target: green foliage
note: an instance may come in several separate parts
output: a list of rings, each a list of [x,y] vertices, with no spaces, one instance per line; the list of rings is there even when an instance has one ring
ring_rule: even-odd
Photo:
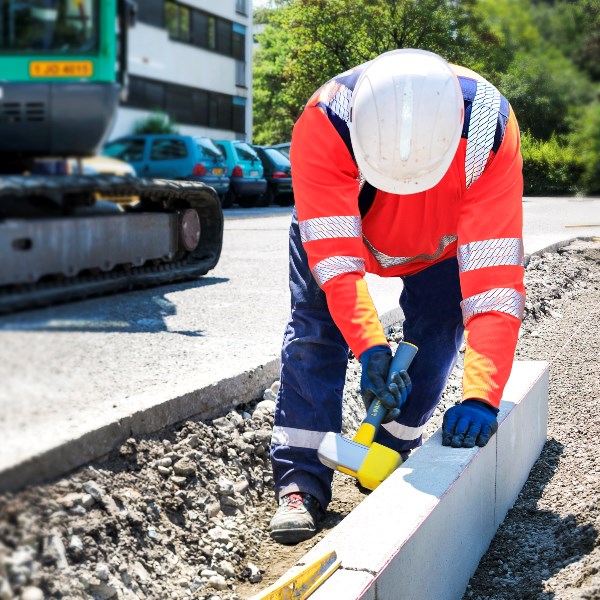
[[[463,5],[437,0],[291,0],[269,14],[261,13],[261,19],[268,24],[262,34],[257,37],[260,45],[255,55],[254,89],[255,139],[265,144],[290,140],[292,126],[312,93],[322,84],[335,75],[371,59],[388,50],[407,47],[417,47],[437,52],[456,62],[469,63],[467,47],[472,54],[480,41],[470,38],[471,32],[466,21]]]
[[[573,127],[569,138],[569,142],[584,166],[584,170],[580,182],[580,187],[583,193],[589,194],[600,195],[600,102],[597,101],[583,108],[580,114],[573,118]]]
[[[514,108],[522,132],[526,174],[526,193],[597,193],[600,188],[600,111],[598,101],[600,94],[600,0],[594,0],[429,0],[274,0],[268,8],[257,12],[258,21],[266,25],[255,54],[254,93],[254,137],[257,144],[289,141],[294,123],[313,92],[331,77],[391,49],[415,47],[434,51],[450,61],[474,69],[498,87]]]
[[[536,138],[548,139],[554,134],[562,134],[567,132],[569,127],[568,119],[570,112],[591,101],[593,97],[593,87],[589,80],[564,56],[558,50],[547,48],[544,52],[536,53],[518,52],[506,71],[499,77],[498,86],[511,103],[519,120],[520,127],[531,132]]]
[[[555,46],[579,68],[588,74],[593,81],[600,81],[600,2],[596,0],[559,1],[549,10],[547,5],[542,4],[534,9],[538,26],[544,39]]]
[[[479,35],[483,37],[488,49],[485,62],[478,71],[492,82],[497,81],[498,75],[503,73],[519,51],[535,52],[542,41],[542,36],[536,25],[530,2],[523,0],[475,0],[471,13],[471,22],[479,25]]]
[[[580,180],[584,171],[584,164],[573,147],[561,144],[556,136],[552,136],[548,141],[535,140],[527,131],[521,135],[521,151],[523,159],[524,192],[525,196],[573,194],[579,191],[577,184]]]
[[[282,13],[272,13],[270,18],[273,22],[266,26],[264,32],[258,36],[260,46],[254,57],[254,95],[253,99],[254,121],[255,125],[253,135],[254,142],[258,144],[271,144],[286,141],[290,139],[292,127],[300,111],[300,107],[294,107],[288,98],[286,87],[285,70],[289,43],[289,30],[282,23]]]
[[[166,114],[159,112],[155,112],[136,122],[133,130],[134,134],[178,134],[179,132],[176,123]]]

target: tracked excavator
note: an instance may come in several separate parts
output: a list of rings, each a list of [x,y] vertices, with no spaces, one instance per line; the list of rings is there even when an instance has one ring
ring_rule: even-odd
[[[135,20],[135,4],[130,0],[0,0],[0,314],[106,293],[200,277],[216,266],[221,251],[223,232],[223,212],[215,190],[198,182],[141,179],[109,174],[83,175],[80,159],[96,154],[110,131],[127,79],[127,35]]]

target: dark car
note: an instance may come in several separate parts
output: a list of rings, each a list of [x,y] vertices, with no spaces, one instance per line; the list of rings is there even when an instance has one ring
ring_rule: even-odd
[[[132,135],[119,138],[106,144],[102,152],[103,155],[121,159],[133,166],[138,176],[143,177],[200,181],[214,188],[223,202],[229,190],[230,182],[227,164],[220,150],[209,137],[161,134]]]
[[[275,144],[270,147],[272,147],[280,151],[281,152],[289,159],[290,155],[291,142],[284,142],[286,143]]]
[[[268,146],[253,146],[261,160],[264,168],[264,175],[267,181],[267,189],[262,205],[267,206],[273,203],[282,206],[288,206],[294,203],[291,172],[291,167],[289,159],[279,150]]]
[[[228,207],[237,202],[241,207],[248,208],[259,205],[263,200],[266,191],[267,183],[263,175],[263,165],[256,152],[248,142],[236,140],[215,140],[217,145],[223,153],[227,162],[231,179],[231,186],[222,207]]]

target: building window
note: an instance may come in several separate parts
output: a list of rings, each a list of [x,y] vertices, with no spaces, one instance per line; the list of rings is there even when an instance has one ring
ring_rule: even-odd
[[[130,84],[130,94],[124,105],[134,108],[165,112],[178,123],[196,125],[234,131],[238,133],[245,133],[245,109],[246,99],[195,88],[147,79],[131,75]]]
[[[227,56],[232,56],[232,23],[223,19],[217,18],[216,27],[216,51]]]
[[[174,0],[168,0],[164,5],[162,19],[169,35],[170,39],[181,42],[190,43],[198,47],[215,51],[221,54],[245,61],[245,46],[246,28],[242,25],[210,14],[179,3]]]
[[[232,33],[232,56],[236,59],[240,61],[245,61],[246,30],[244,26],[233,22]]]
[[[208,23],[207,42],[207,48],[212,50],[216,49],[216,18],[209,16],[207,19]]]
[[[235,72],[235,82],[237,86],[246,87],[247,84],[246,79],[245,58],[246,54],[246,28],[242,25],[238,23],[233,23],[232,30],[232,56],[236,59]]]
[[[140,78],[134,76],[130,76],[129,87],[129,93],[127,101],[127,105],[144,108],[151,110],[164,110],[164,95],[165,87],[163,83]]]
[[[224,94],[216,94],[217,104],[217,127],[221,129],[232,129],[233,122],[232,121],[232,97]]]
[[[178,4],[170,1],[165,3],[165,18],[166,26],[170,39],[183,42],[191,42],[191,27],[190,22],[191,12],[190,8]]]
[[[232,100],[233,103],[232,108],[232,129],[237,133],[246,133],[246,99],[241,97],[233,97]]]
[[[216,96],[213,94],[209,94],[208,103],[208,126],[213,128],[217,128],[217,115],[218,109]]]
[[[167,85],[165,109],[168,115],[176,121],[186,123],[192,123],[194,119],[193,110],[193,97],[192,90],[183,86]]]
[[[199,47],[208,48],[208,14],[198,11],[193,11],[192,16],[192,43]]]
[[[235,60],[235,82],[236,86],[242,87],[246,87],[246,68],[245,70],[246,63],[238,60]]]
[[[209,108],[209,92],[198,90],[193,93],[192,102],[193,120],[192,122],[197,124],[207,126],[209,122],[208,114]]]
[[[236,12],[243,15],[247,16],[248,15],[247,4],[247,0],[236,0]]]
[[[165,26],[164,15],[164,0],[137,0],[138,10],[137,17],[140,22],[162,28]]]

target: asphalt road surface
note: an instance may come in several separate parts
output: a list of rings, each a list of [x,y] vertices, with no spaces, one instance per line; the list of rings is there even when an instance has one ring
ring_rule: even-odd
[[[289,293],[287,283],[287,239],[291,208],[245,209],[226,210],[223,253],[216,268],[199,281],[100,298],[0,318],[0,473],[84,433],[119,421],[132,414],[268,363],[278,358],[282,335],[289,310]],[[600,236],[600,199],[528,198],[524,200],[526,254],[557,242],[575,237]],[[401,287],[399,282],[369,277],[368,284],[380,315],[396,307]]]

